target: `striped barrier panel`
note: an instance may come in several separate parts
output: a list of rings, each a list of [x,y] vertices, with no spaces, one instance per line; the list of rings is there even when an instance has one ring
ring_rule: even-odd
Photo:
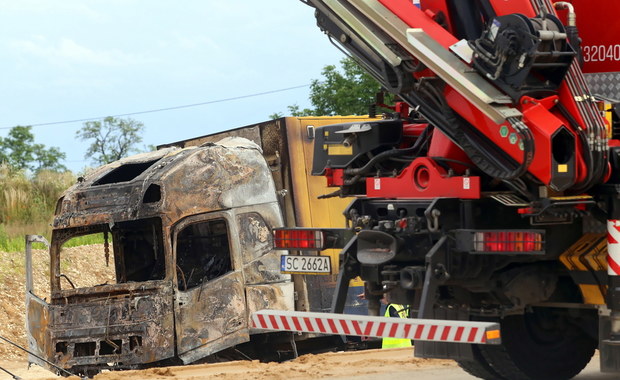
[[[446,342],[478,344],[501,344],[499,323],[465,321],[422,319],[407,319],[341,314],[288,311],[276,310],[263,310],[252,313],[251,324],[252,329],[275,331],[285,331],[368,337],[409,339],[423,341]]]
[[[608,253],[607,260],[608,262],[608,276],[616,276],[620,275],[620,220],[608,220],[607,225]]]

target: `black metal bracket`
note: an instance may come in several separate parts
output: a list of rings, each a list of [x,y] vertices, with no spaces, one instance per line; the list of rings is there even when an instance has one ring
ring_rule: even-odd
[[[448,236],[442,236],[427,254],[425,258],[426,262],[426,272],[419,305],[418,318],[432,318],[433,314],[433,306],[435,302],[439,285],[445,282],[449,277],[445,264],[446,251],[445,246],[448,240]]]
[[[349,286],[349,282],[359,274],[359,263],[356,258],[357,250],[357,236],[355,236],[351,239],[350,239],[343,249],[340,254],[341,259],[339,272],[331,306],[331,313],[341,313],[343,312]]]

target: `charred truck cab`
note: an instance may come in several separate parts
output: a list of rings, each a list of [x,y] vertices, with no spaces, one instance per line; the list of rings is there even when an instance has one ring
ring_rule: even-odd
[[[247,139],[228,138],[221,141],[183,149],[169,148],[124,159],[97,169],[65,192],[58,202],[54,220],[50,251],[51,298],[48,304],[33,292],[31,271],[27,275],[27,323],[29,348],[38,355],[63,368],[79,373],[90,373],[107,368],[130,368],[174,358],[187,363],[251,339],[247,316],[254,311],[266,308],[294,310],[294,294],[291,276],[278,271],[279,256],[273,249],[271,229],[282,225],[282,218],[269,168],[258,146]],[[63,272],[63,245],[73,238],[93,234],[100,234],[105,242],[103,251],[112,273],[108,282],[101,284],[78,284]],[[27,254],[32,243],[42,239],[29,236]],[[29,361],[46,366],[41,360],[31,356]]]

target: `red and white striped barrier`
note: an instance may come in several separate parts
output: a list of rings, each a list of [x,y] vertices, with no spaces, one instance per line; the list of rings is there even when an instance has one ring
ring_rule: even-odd
[[[608,235],[607,233],[608,253],[607,257],[608,265],[608,275],[612,276],[616,276],[620,275],[620,220],[608,220],[607,225]]]
[[[499,323],[444,320],[416,319],[408,319],[341,314],[270,310],[261,310],[252,314],[251,318],[252,328],[261,330],[301,332],[384,338],[384,337],[425,341],[447,342],[481,344],[501,344]]]

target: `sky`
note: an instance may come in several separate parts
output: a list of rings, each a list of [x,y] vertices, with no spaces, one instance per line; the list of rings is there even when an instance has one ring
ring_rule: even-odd
[[[89,143],[74,137],[84,122],[35,126],[41,124],[101,117],[216,101],[301,86],[297,89],[180,109],[127,116],[145,124],[142,147],[172,142],[268,120],[275,111],[286,114],[288,104],[310,107],[308,86],[313,79],[320,79],[323,66],[338,63],[343,56],[329,41],[316,25],[313,9],[298,0],[275,0],[263,1],[241,0],[0,0],[0,137],[6,136],[12,126],[33,125],[34,142],[57,147],[68,155],[64,164],[75,173],[94,163],[84,156]]]

